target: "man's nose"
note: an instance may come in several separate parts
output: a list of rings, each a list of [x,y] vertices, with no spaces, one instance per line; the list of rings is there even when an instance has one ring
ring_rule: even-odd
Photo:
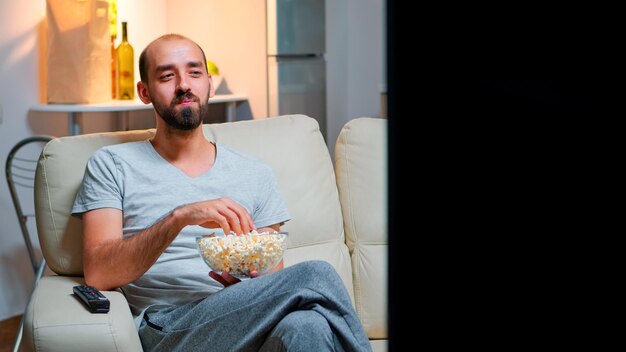
[[[179,78],[178,82],[177,89],[178,90],[185,92],[189,91],[190,87],[189,88],[189,84],[185,76],[184,75],[180,75]]]

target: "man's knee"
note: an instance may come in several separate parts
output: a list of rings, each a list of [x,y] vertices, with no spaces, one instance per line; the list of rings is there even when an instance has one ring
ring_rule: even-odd
[[[312,261],[307,261],[296,264],[292,267],[298,272],[299,276],[304,277],[310,277],[314,278],[319,277],[331,277],[338,276],[337,272],[332,265],[325,261],[319,260],[310,260]]]
[[[322,315],[314,311],[296,311],[289,314],[280,321],[273,330],[266,342],[276,347],[278,342],[274,339],[279,339],[284,348],[288,350],[305,350],[311,346],[316,346],[321,352],[333,346],[333,334],[327,321]]]
[[[333,300],[338,300],[347,299],[348,292],[341,278],[332,265],[331,266],[328,262],[317,260],[298,263],[284,270],[290,272],[285,274],[289,276],[288,281],[296,288],[314,292],[321,293],[328,298],[332,297]]]

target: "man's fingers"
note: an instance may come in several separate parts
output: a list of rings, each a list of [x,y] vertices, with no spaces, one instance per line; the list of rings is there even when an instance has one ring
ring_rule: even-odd
[[[221,276],[215,272],[214,271],[210,271],[209,274],[210,277],[217,281],[225,287],[227,287],[231,284],[227,281]]]
[[[210,277],[222,284],[222,285],[226,287],[228,284],[221,276],[213,271],[210,271],[209,274]]]
[[[233,217],[232,220],[236,222],[236,227],[234,222],[230,224],[233,224],[233,228],[239,227],[240,232],[234,231],[238,234],[245,234],[250,232],[254,228],[254,224],[251,216],[245,207],[228,198],[224,198],[223,201],[227,206]]]
[[[245,207],[230,199],[225,197],[219,199],[203,202],[201,212],[203,213],[204,221],[199,225],[206,227],[210,227],[215,224],[222,228],[225,234],[233,232],[238,235],[246,234],[250,232],[254,229],[254,223],[251,216]]]
[[[222,272],[222,274],[221,275],[213,271],[210,271],[209,274],[210,277],[217,281],[225,287],[227,287],[236,283],[240,282],[241,280],[231,275],[226,272]]]
[[[229,234],[231,230],[229,223],[226,218],[222,216],[217,221],[224,232],[224,234]]]
[[[232,209],[229,203],[225,202],[227,207],[219,210],[220,214],[224,221],[228,223],[228,228],[225,228],[222,224],[222,227],[226,235],[232,231],[236,234],[240,235],[244,233],[241,226],[241,223],[237,209]],[[230,203],[233,203],[232,200]]]
[[[250,214],[246,212],[245,217],[246,222],[248,226],[248,232],[253,231],[251,230],[255,229],[254,223],[252,218]]]
[[[242,233],[246,234],[250,232],[254,229],[254,224],[252,219],[250,215],[245,208],[241,207],[242,209],[241,211],[237,213],[239,217],[241,228],[243,232]]]
[[[222,276],[225,280],[231,284],[234,284],[240,282],[241,280],[229,274],[228,272],[224,271],[223,273],[222,271]]]

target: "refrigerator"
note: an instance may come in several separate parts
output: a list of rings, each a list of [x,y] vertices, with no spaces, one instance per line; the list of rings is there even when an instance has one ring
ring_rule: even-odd
[[[325,0],[267,0],[267,32],[268,116],[274,116],[288,114],[304,114],[317,120],[322,134],[326,140],[327,127],[326,106],[326,72],[325,49]]]

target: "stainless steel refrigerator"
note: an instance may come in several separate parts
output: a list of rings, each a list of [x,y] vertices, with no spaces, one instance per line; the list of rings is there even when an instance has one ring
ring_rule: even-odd
[[[322,134],[326,139],[327,122],[326,111],[326,64],[324,55],[325,51],[325,0],[267,0],[268,70],[268,116],[274,116],[288,114],[305,114],[317,120]]]

